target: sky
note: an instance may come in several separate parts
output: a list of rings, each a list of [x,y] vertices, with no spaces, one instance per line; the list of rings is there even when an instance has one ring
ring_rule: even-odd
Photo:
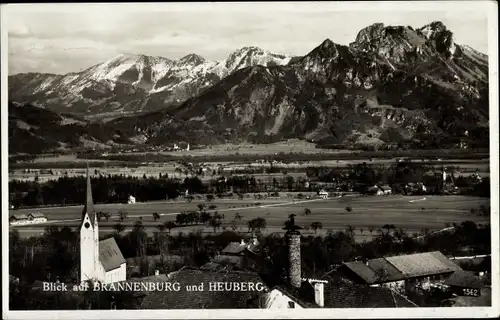
[[[193,52],[211,60],[223,60],[232,52],[244,46],[257,46],[272,52],[299,55],[305,55],[327,38],[337,43],[346,45],[353,41],[360,30],[374,23],[381,22],[387,25],[408,25],[418,28],[434,21],[441,21],[454,33],[455,43],[468,45],[484,53],[488,53],[488,21],[485,8],[477,3],[461,2],[432,3],[390,2],[354,3],[339,2],[215,3],[85,4],[40,4],[8,5],[2,8],[2,18],[6,20],[8,35],[8,74],[28,72],[64,73],[81,71],[91,66],[111,59],[121,53],[134,53],[178,59]]]

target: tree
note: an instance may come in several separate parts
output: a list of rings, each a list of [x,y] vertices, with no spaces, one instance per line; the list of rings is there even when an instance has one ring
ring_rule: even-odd
[[[345,208],[346,212],[350,213],[351,211],[352,213],[352,207],[350,206],[348,206]]]
[[[214,195],[213,194],[210,194],[206,195],[206,200],[210,202],[210,201],[214,200]]]
[[[212,204],[212,205],[209,206],[209,210],[214,210],[218,207],[217,206]]]
[[[110,216],[111,218],[111,213],[109,212],[103,212],[103,214],[106,219],[106,221],[109,221]]]
[[[311,210],[309,208],[305,208],[304,210],[304,214],[307,216],[311,214]]]
[[[210,226],[214,229],[214,234],[219,227],[220,229],[221,224],[220,220],[216,219],[218,218],[212,217],[209,222]]]
[[[234,221],[235,220],[240,220],[241,222],[242,217],[239,213],[235,213]]]
[[[253,219],[249,221],[248,222],[248,227],[250,231],[255,231],[260,232],[262,228],[263,229],[266,228],[267,223],[265,219],[260,217],[258,218]]]
[[[114,225],[113,228],[116,232],[118,234],[119,234],[124,231],[126,227],[123,225],[119,223],[118,223]]]
[[[119,218],[121,222],[122,220],[122,222],[126,219],[128,218],[128,213],[126,211],[120,210],[119,213]]]
[[[153,212],[153,217],[154,221],[159,220],[160,219],[160,215],[156,212],[154,214]]]
[[[386,230],[387,234],[389,234],[391,230],[395,230],[396,228],[394,224],[386,224],[382,226],[382,229]]]
[[[169,233],[172,231],[170,230],[176,227],[176,224],[172,221],[168,221],[164,223],[164,227],[169,230],[168,231]]]
[[[161,265],[162,263],[163,266],[165,253],[169,252],[168,251],[168,236],[164,233],[167,228],[165,224],[159,224],[157,227],[159,231],[157,239],[157,243],[160,253]]]
[[[181,213],[176,215],[176,222],[178,225],[182,225],[186,223],[186,215],[185,213]]]
[[[197,206],[200,212],[201,211],[205,208],[205,205],[201,203],[197,205]]]
[[[318,229],[322,229],[322,227],[323,227],[321,222],[318,221],[316,222],[311,223],[311,227],[315,232],[316,234]]]
[[[211,215],[205,211],[202,211],[200,215],[200,217],[199,221],[204,224],[208,222],[209,222],[210,218],[211,220]]]

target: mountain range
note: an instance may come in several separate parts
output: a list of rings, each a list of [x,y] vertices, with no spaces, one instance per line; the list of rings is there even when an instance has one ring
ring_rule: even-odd
[[[212,61],[195,54],[189,54],[177,60],[136,54],[122,54],[108,61],[91,67],[81,72],[62,75],[34,73],[20,74],[9,77],[9,94],[12,100],[44,107],[57,112],[97,115],[104,113],[126,114],[161,109],[184,102],[188,98],[196,95],[235,71],[249,66],[258,65],[270,66],[287,64],[291,58],[285,55],[277,54],[255,47],[244,47],[232,53],[223,61]]]
[[[388,26],[378,23],[362,29],[350,45],[339,45],[328,39],[302,57],[293,57],[274,54],[255,47],[247,47],[237,51],[221,62],[208,61],[197,55],[189,55],[177,61],[137,55],[119,57],[81,72],[66,75],[22,74],[9,77],[9,100],[45,107],[53,111],[86,114],[122,111],[152,111],[143,114],[113,119],[101,125],[118,134],[121,142],[159,145],[174,141],[188,141],[193,144],[205,144],[248,141],[258,143],[275,141],[290,138],[302,138],[324,145],[358,148],[378,148],[403,147],[414,148],[487,147],[489,130],[488,79],[488,57],[468,46],[455,44],[452,32],[440,22],[434,22],[417,29],[407,26]]]

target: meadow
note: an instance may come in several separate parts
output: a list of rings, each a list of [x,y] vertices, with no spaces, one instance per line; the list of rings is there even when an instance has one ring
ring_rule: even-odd
[[[345,230],[349,226],[355,229],[357,241],[369,240],[372,235],[377,235],[378,229],[387,224],[392,224],[410,234],[425,231],[431,232],[442,229],[452,224],[469,220],[479,224],[488,224],[490,218],[471,213],[469,209],[477,209],[482,205],[489,206],[489,199],[485,198],[462,196],[411,196],[393,195],[391,196],[346,196],[341,198],[317,199],[293,201],[284,197],[264,200],[244,199],[219,199],[209,202],[202,200],[185,201],[181,200],[128,204],[96,204],[96,210],[112,213],[110,220],[101,219],[100,230],[103,235],[114,231],[113,226],[120,222],[129,232],[134,224],[140,219],[150,235],[157,230],[157,226],[167,221],[174,221],[178,213],[198,210],[198,204],[213,205],[217,207],[213,210],[205,210],[212,213],[216,211],[224,217],[221,228],[215,231],[232,230],[245,233],[249,231],[247,226],[249,221],[255,218],[265,218],[268,227],[260,231],[265,234],[283,232],[282,227],[290,214],[296,214],[296,223],[305,228],[302,233],[314,235],[325,235],[329,231]],[[42,212],[47,216],[51,225],[78,227],[83,206],[11,210],[9,214],[19,213]],[[171,234],[196,232],[213,233],[215,229],[200,224],[177,227],[171,230]],[[42,233],[46,225],[15,226],[24,237]],[[321,222],[322,228],[315,231],[309,228],[313,222]],[[128,218],[122,222],[118,219],[120,210],[127,212]],[[160,219],[155,221],[152,216],[155,211],[160,215]],[[241,216],[241,220],[234,219],[237,212]],[[306,208],[310,210],[311,214],[305,215]],[[345,209],[349,207],[351,212]]]

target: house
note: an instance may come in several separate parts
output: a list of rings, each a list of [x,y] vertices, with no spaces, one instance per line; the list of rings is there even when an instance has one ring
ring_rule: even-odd
[[[329,195],[329,193],[323,189],[319,191],[318,194],[320,198],[324,199],[328,199]]]
[[[392,190],[390,186],[388,185],[381,185],[383,186],[379,186],[379,188],[382,192],[383,195],[388,195],[392,194]]]
[[[383,191],[376,185],[368,188],[367,188],[366,192],[367,194],[378,195],[383,195]]]
[[[423,289],[429,289],[432,282],[441,280],[446,278],[455,272],[461,270],[460,267],[448,259],[440,251],[429,252],[372,259],[365,262],[357,261],[344,263],[337,272],[356,283],[372,286],[381,286],[390,288],[400,292],[406,292],[417,286]]]
[[[114,237],[99,241],[98,221],[92,197],[91,183],[88,166],[87,169],[86,201],[83,208],[80,229],[80,281],[85,282],[90,280],[105,283],[112,283],[126,280],[126,262],[114,238]]]
[[[380,195],[388,195],[392,194],[392,190],[390,186],[386,185],[375,185],[369,188],[365,191],[369,194]]]
[[[10,226],[11,225],[18,225],[27,224],[29,220],[27,215],[25,214],[15,214],[9,217]]]
[[[30,213],[28,216],[29,221],[30,221],[33,223],[40,223],[47,222],[47,219],[44,214],[40,213],[41,212],[38,212],[34,213]]]
[[[421,182],[413,183],[415,182],[409,182],[405,187],[406,192],[410,194],[422,194],[427,192],[427,187]]]
[[[135,204],[136,202],[135,196],[134,198],[132,195],[130,195],[127,202],[129,204]]]
[[[411,301],[405,296],[392,288],[382,287],[377,287],[355,284],[346,279],[340,278],[330,277],[328,282],[325,286],[324,307],[327,308],[413,308],[418,307],[415,303]]]
[[[488,283],[482,278],[477,276],[473,273],[468,271],[460,270],[455,272],[448,278],[444,281],[443,285],[447,286],[453,293],[459,296],[468,296],[477,297],[481,296],[481,289],[488,287]]]
[[[203,270],[219,270],[223,269],[236,270],[254,270],[258,269],[259,265],[262,260],[259,254],[260,245],[255,235],[252,235],[251,239],[247,242],[243,239],[239,242],[231,242],[216,256],[209,262],[202,267]]]

